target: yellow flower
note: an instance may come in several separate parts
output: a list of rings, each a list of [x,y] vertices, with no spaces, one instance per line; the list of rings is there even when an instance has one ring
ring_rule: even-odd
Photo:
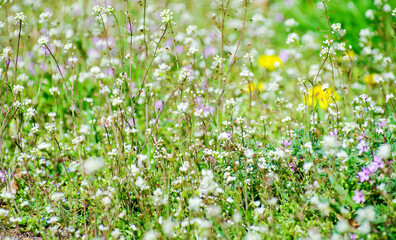
[[[371,85],[375,85],[376,84],[375,80],[374,80],[377,74],[368,74],[370,75],[366,75],[364,78],[364,82]]]
[[[304,103],[309,106],[312,106],[314,101],[315,107],[319,102],[319,106],[323,109],[327,109],[330,104],[331,103],[340,99],[339,95],[336,92],[331,89],[333,88],[326,88],[324,91],[321,85],[317,85],[312,89],[310,89],[308,95],[304,96]]]
[[[249,82],[242,90],[244,91],[242,92],[256,92],[263,91],[264,89],[264,85],[261,81],[261,83],[254,84],[253,82]]]
[[[276,55],[261,55],[258,60],[258,65],[270,71],[273,71],[282,66],[283,64],[282,60]]]
[[[350,60],[353,60],[355,56],[355,54],[353,50],[348,50],[350,51],[345,51],[343,54],[343,56],[338,58],[339,61],[342,62],[350,62]]]

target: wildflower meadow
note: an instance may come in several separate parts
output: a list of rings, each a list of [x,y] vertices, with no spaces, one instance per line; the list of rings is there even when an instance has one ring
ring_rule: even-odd
[[[200,239],[242,239],[247,240],[280,239],[321,240],[396,239],[396,0],[50,0],[0,0],[0,239]]]

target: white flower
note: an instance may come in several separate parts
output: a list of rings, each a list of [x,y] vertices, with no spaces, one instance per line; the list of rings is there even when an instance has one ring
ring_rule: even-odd
[[[73,46],[72,43],[69,43],[65,44],[63,49],[64,49],[65,52],[69,51]]]
[[[228,109],[233,109],[236,104],[236,100],[235,102],[234,98],[230,98],[232,99],[225,100],[225,107]]]
[[[38,40],[38,44],[43,45],[47,45],[48,41],[49,41],[48,37],[42,36],[44,37],[40,37]]]
[[[89,135],[90,133],[90,126],[86,124],[82,124],[79,131],[80,134]]]
[[[34,116],[37,112],[34,108],[31,107],[27,109],[27,114],[26,112],[27,118],[30,118]]]
[[[21,208],[22,207],[29,205],[29,201],[27,199],[25,202],[24,200],[21,204]]]
[[[296,22],[294,18],[289,18],[291,19],[288,19],[284,21],[284,25],[287,27],[292,27],[300,25],[297,23],[299,22]]]
[[[13,88],[13,92],[16,94],[21,93],[23,91],[24,87],[20,85],[15,85]]]
[[[244,240],[261,240],[262,238],[260,234],[254,231],[249,231],[245,236]]]
[[[361,223],[365,221],[367,221],[371,222],[375,220],[376,214],[375,210],[373,206],[369,206],[362,209],[358,209],[357,211],[357,215],[356,220],[357,222]]]
[[[370,223],[369,221],[365,221],[357,228],[359,229],[357,229],[359,233],[366,234],[370,233],[371,229]]]
[[[193,198],[190,198],[189,203],[189,209],[194,210],[192,211],[198,212],[202,203],[202,201],[200,197],[197,196]]]
[[[114,12],[114,8],[111,6],[109,6],[105,9],[106,13],[110,14]]]
[[[50,198],[54,201],[58,201],[62,199],[64,196],[64,194],[60,192],[54,192],[56,193],[52,194]]]
[[[372,9],[368,9],[365,13],[365,17],[371,20],[374,20],[375,16],[374,11]]]
[[[22,218],[20,217],[11,217],[9,218],[10,222],[14,223],[18,223],[22,221]]]
[[[176,223],[170,218],[169,218],[165,220],[162,225],[163,232],[167,235],[168,235],[168,236],[172,234],[174,230],[174,228],[176,225]]]
[[[2,56],[1,54],[3,60],[10,58],[11,54],[13,51],[11,47],[7,47],[3,48]]]
[[[235,223],[239,223],[242,219],[242,214],[239,212],[235,212],[232,217],[232,218]]]
[[[153,204],[156,206],[163,205],[161,204],[166,204],[168,199],[168,195],[164,195],[162,189],[160,188],[158,188],[154,191],[153,196]]]
[[[376,156],[381,157],[383,159],[388,159],[390,156],[391,148],[389,144],[383,144],[378,148]]]
[[[247,69],[243,69],[240,73],[239,75],[242,77],[249,78],[255,77],[254,76],[254,74]]]
[[[49,150],[51,146],[51,144],[46,142],[45,142],[40,143],[37,147],[39,150],[44,150],[42,149]]]
[[[292,33],[288,35],[286,42],[286,44],[298,43],[300,38],[299,37],[297,33]]]
[[[337,153],[336,149],[340,146],[340,142],[337,141],[337,137],[332,135],[326,135],[328,136],[324,136],[323,141],[323,147],[325,150],[327,154],[331,155],[335,155]]]
[[[180,73],[179,75],[178,82],[181,82],[185,81],[190,82],[192,78],[191,75],[191,71],[186,68],[183,68]]]
[[[55,216],[51,217],[48,221],[48,223],[51,223],[49,224],[57,222],[59,219],[59,218],[60,217]]]
[[[192,36],[196,34],[197,33],[197,29],[198,27],[194,25],[189,25],[186,30],[186,34]]]
[[[117,227],[116,229],[112,231],[111,236],[115,239],[119,238],[120,234],[121,236],[121,232]]]
[[[313,165],[313,163],[311,162],[307,162],[303,164],[303,169],[305,173],[309,173],[308,172],[311,168]]]
[[[181,112],[186,112],[188,110],[189,104],[188,102],[182,102],[178,104],[177,107],[178,111]]]
[[[171,67],[164,63],[163,63],[159,65],[158,69],[155,70],[153,74],[154,78],[159,81],[162,81],[166,79],[167,75],[167,70],[168,72],[171,68]]]
[[[216,205],[212,205],[207,207],[206,212],[209,217],[216,217],[220,216],[222,210],[220,206]]]
[[[103,6],[99,5],[95,5],[93,8],[93,12],[92,13],[93,15],[97,14],[101,14],[105,9]]]
[[[137,231],[138,230],[136,226],[137,225],[131,224],[130,227],[133,231]]]
[[[105,226],[102,224],[100,225],[99,226],[99,230],[102,231],[106,231],[110,228],[106,226]]]
[[[339,32],[341,29],[341,23],[333,23],[331,26],[331,27],[334,33],[335,32]]]
[[[145,190],[150,188],[147,185],[146,181],[140,176],[138,176],[138,177],[135,184],[136,184],[136,186],[142,190]]]
[[[251,159],[252,159],[252,158],[254,155],[254,151],[251,149],[245,149],[244,155],[245,153],[246,158]]]
[[[112,104],[113,106],[117,106],[122,104],[124,100],[123,99],[122,97],[118,97],[114,99],[113,98]]]
[[[218,185],[214,180],[214,175],[212,171],[210,170],[203,169],[202,172],[202,179],[198,190],[200,194],[204,194],[207,195],[214,192],[218,186]]]
[[[164,9],[160,14],[161,18],[161,22],[165,24],[166,24],[170,23],[173,18],[173,12],[170,12],[172,11],[168,9]]]
[[[107,196],[105,196],[101,201],[105,206],[106,204],[106,206],[111,204],[111,199]]]
[[[0,209],[0,217],[4,217],[8,216],[9,212],[9,210],[1,208]]]
[[[90,157],[84,162],[83,166],[84,170],[87,174],[92,174],[96,171],[99,170],[105,166],[105,164],[103,158],[99,157]]]
[[[79,163],[76,161],[74,161],[69,164],[69,168],[70,172],[75,172],[76,171],[78,166],[79,166]]]
[[[225,132],[223,132],[218,135],[218,140],[229,140],[230,138],[229,133]]]
[[[321,240],[321,235],[318,229],[313,227],[313,228],[308,229],[308,235],[310,240]]]
[[[46,23],[52,15],[52,13],[48,11],[45,12],[40,14],[39,19],[40,17],[39,23]]]
[[[150,230],[144,234],[143,239],[144,240],[156,240],[158,235],[157,232],[154,231],[154,230]]]
[[[14,18],[16,22],[24,21],[28,18],[24,15],[24,12],[20,12],[15,14],[17,15],[14,17]]]
[[[217,55],[215,57],[214,55],[212,66],[212,68],[217,68],[215,67],[221,66],[221,65],[225,60],[226,59],[221,57]]]
[[[341,220],[337,223],[336,228],[337,231],[341,233],[347,232],[348,231],[350,227],[349,228],[349,224],[347,220],[343,219],[344,220]]]

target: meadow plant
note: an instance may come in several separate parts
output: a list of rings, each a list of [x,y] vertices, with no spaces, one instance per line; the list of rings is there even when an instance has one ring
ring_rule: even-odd
[[[0,2],[0,45],[1,49],[0,80],[0,238],[67,239],[339,239],[396,239],[396,65],[396,6],[394,1],[293,0],[275,1],[260,0],[170,1],[125,0],[65,1],[42,0],[4,1]]]

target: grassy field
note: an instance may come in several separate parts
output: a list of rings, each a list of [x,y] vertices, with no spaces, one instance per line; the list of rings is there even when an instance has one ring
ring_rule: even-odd
[[[334,0],[114,0],[110,1],[0,0],[0,17],[0,228],[0,239],[239,239],[251,240],[262,239],[396,239],[396,38],[396,2],[389,0],[364,0],[356,1]]]

